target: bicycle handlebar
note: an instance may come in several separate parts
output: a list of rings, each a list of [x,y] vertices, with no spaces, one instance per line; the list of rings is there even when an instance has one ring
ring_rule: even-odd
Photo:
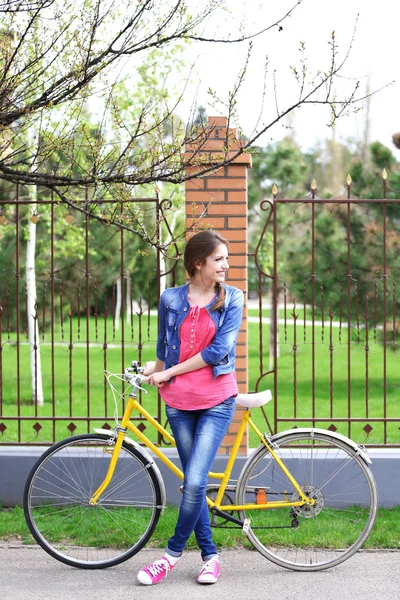
[[[141,366],[139,361],[132,361],[131,366],[125,369],[124,374],[124,378],[129,384],[133,385],[136,389],[141,389],[147,393],[148,392],[141,387],[141,383],[145,383],[148,381],[148,377],[143,374],[145,367]]]

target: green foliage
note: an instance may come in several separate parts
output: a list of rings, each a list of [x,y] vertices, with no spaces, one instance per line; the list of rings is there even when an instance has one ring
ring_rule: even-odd
[[[390,150],[377,141],[371,144],[369,150],[369,160],[362,159],[358,148],[351,150],[331,139],[325,146],[318,145],[313,152],[303,154],[290,139],[273,146],[255,150],[250,178],[249,197],[252,208],[250,223],[253,252],[261,237],[257,256],[258,266],[266,273],[271,273],[272,253],[272,219],[264,232],[264,225],[269,215],[268,203],[264,203],[259,211],[256,205],[265,198],[271,198],[270,186],[274,183],[278,186],[278,196],[292,198],[304,196],[304,183],[315,177],[317,181],[317,193],[320,198],[331,198],[337,184],[337,170],[340,166],[342,174],[349,172],[353,181],[352,189],[361,203],[351,205],[348,231],[348,214],[346,205],[317,203],[314,209],[314,264],[312,258],[311,204],[286,204],[281,202],[276,205],[278,240],[277,256],[280,287],[285,283],[290,298],[296,298],[298,303],[311,302],[312,284],[318,300],[315,305],[317,315],[330,308],[337,316],[350,299],[353,306],[351,320],[356,318],[355,305],[358,301],[361,316],[368,310],[368,319],[382,319],[384,289],[382,275],[384,267],[383,248],[384,223],[383,216],[386,210],[386,234],[387,310],[390,315],[397,312],[395,289],[400,271],[397,258],[400,245],[398,205],[366,204],[360,200],[383,198],[382,170],[386,169],[388,180],[386,198],[398,198],[400,191],[400,166]],[[257,291],[257,270],[250,260],[250,291]],[[347,277],[350,259],[351,279]],[[313,270],[315,275],[314,284],[311,283]],[[377,307],[373,304],[377,297]]]

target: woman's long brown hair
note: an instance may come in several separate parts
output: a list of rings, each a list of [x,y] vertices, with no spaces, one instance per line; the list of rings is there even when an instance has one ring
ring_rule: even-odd
[[[204,265],[208,256],[209,256],[214,252],[218,245],[223,244],[228,248],[229,242],[219,234],[217,232],[210,230],[203,230],[190,238],[187,243],[184,252],[184,266],[190,278],[193,278],[196,272],[196,265]],[[222,307],[225,301],[225,290],[218,282],[217,287],[217,298],[212,306],[212,310],[216,310]]]

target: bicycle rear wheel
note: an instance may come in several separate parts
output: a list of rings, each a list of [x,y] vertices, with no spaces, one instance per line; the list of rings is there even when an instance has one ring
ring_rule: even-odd
[[[41,456],[29,474],[24,490],[24,514],[31,533],[44,550],[63,563],[79,568],[96,569],[114,566],[128,559],[138,552],[150,538],[158,521],[162,507],[162,497],[157,474],[144,454],[124,441],[111,482],[95,506],[89,506],[88,501],[105,478],[114,446],[114,439],[110,436],[99,434],[89,434],[70,437],[52,446]]]
[[[335,566],[348,558],[360,548],[370,533],[375,519],[377,507],[377,494],[374,478],[368,466],[352,446],[326,432],[308,431],[290,433],[274,440],[274,450],[285,464],[306,495],[314,499],[316,504],[307,506],[245,511],[241,511],[241,519],[250,518],[250,528],[247,535],[250,541],[262,555],[282,567],[301,571],[320,570]],[[300,500],[298,493],[266,448],[262,445],[244,468],[238,483],[236,501],[239,505],[255,501],[255,496],[259,490],[266,494],[267,502]]]

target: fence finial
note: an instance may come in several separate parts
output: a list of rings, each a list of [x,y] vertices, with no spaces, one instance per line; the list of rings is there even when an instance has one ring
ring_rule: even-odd
[[[351,178],[350,174],[348,174],[346,180],[347,185],[350,186],[352,182],[352,178]]]
[[[387,172],[385,168],[382,171],[382,179],[386,180],[387,178]]]
[[[278,191],[278,189],[276,185],[274,184],[273,183],[272,189],[272,193],[275,197]]]

